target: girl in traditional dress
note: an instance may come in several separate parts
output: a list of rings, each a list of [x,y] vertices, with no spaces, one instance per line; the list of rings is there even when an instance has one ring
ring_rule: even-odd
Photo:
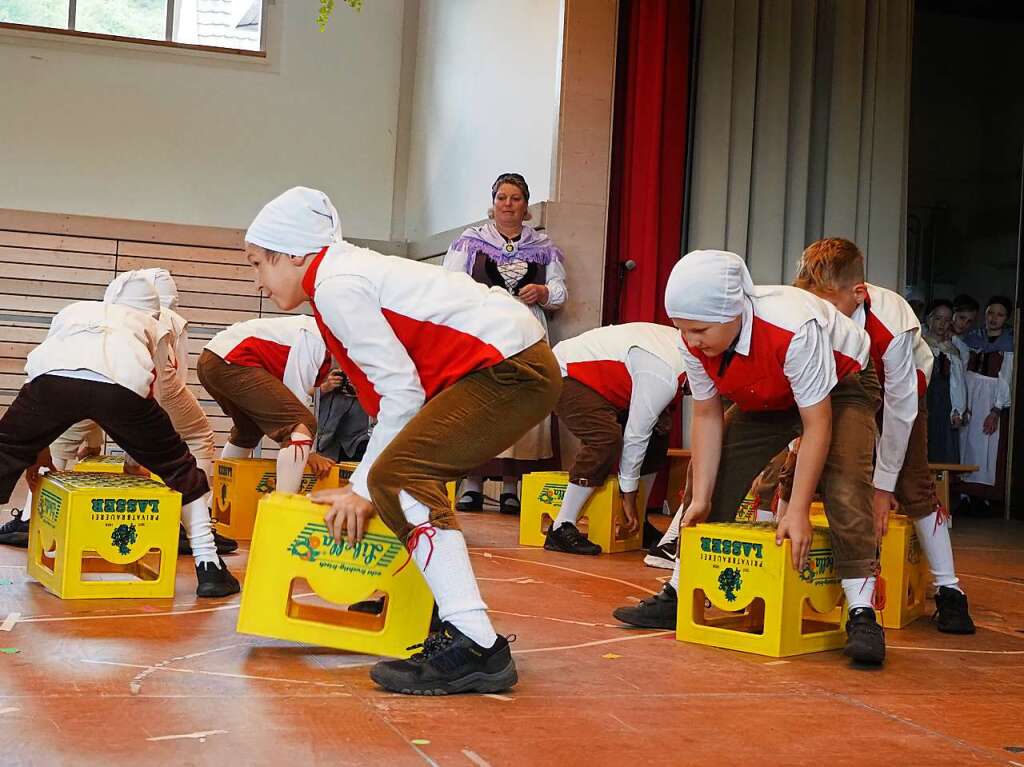
[[[567,297],[563,255],[546,235],[525,224],[530,218],[528,185],[521,174],[505,173],[498,176],[491,188],[492,204],[488,223],[466,229],[449,249],[442,265],[447,270],[468,273],[476,282],[504,289],[527,305],[544,328],[547,341],[547,316],[561,308]],[[500,500],[500,512],[508,514],[519,514],[518,482],[523,473],[557,469],[558,463],[552,440],[552,423],[550,417],[539,424],[514,445],[465,479],[456,509],[462,511],[483,511],[483,477],[502,476],[503,484]]]
[[[1014,343],[1012,330],[1007,324],[1013,310],[1013,300],[1003,296],[993,296],[986,305],[984,325],[971,332],[964,340],[969,352],[966,376],[967,397],[972,417],[960,435],[961,462],[979,466],[978,471],[963,476],[962,491],[972,497],[976,510],[986,514],[991,501],[1001,501],[1004,497],[1007,432],[1013,370]]]

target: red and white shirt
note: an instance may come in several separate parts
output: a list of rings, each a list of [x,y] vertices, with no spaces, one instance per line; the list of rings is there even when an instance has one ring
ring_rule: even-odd
[[[489,288],[473,280],[468,274],[449,272],[437,266],[389,256],[343,242],[322,250],[311,263],[302,281],[329,350],[354,386],[363,409],[377,421],[362,461],[350,480],[354,491],[369,500],[366,477],[378,455],[428,400],[472,372],[491,367],[544,339],[544,330],[525,305],[500,288]]]
[[[744,302],[741,331],[729,360],[728,353],[713,357],[684,345],[684,360],[693,397],[700,401],[722,394],[744,411],[770,411],[812,406],[824,400],[841,378],[864,369],[870,357],[870,341],[864,331],[830,304],[801,289],[789,286],[758,286]]]
[[[315,319],[304,314],[290,317],[252,319],[237,323],[216,334],[205,348],[231,364],[262,368],[283,382],[300,402],[307,403],[311,389],[325,379],[330,369],[330,356]]]
[[[911,432],[919,411],[919,401],[926,393],[934,362],[933,353],[922,335],[920,323],[907,301],[893,291],[866,283],[868,298],[853,314],[852,319],[866,331],[871,340],[871,356],[884,393],[881,432],[877,441],[875,469],[873,483],[876,489],[893,491],[903,465]]]
[[[629,323],[623,325],[600,327],[559,343],[553,348],[563,376],[574,379],[594,390],[620,410],[628,410],[619,465],[619,486],[624,493],[637,490],[641,468],[651,436],[661,414],[679,396],[685,377],[680,332],[674,328],[651,323]]]

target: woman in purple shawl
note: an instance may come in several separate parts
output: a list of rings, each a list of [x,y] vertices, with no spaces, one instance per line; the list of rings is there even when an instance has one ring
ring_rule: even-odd
[[[1005,479],[1007,416],[1011,400],[1014,348],[1013,333],[1007,323],[1013,312],[1012,299],[994,295],[987,303],[984,325],[968,333],[963,340],[969,352],[965,379],[972,418],[961,432],[961,462],[968,465],[978,465],[980,470],[963,476],[962,492],[971,496],[978,511],[985,513],[990,502],[1003,500]]]
[[[448,250],[442,266],[448,270],[468,273],[477,282],[505,289],[527,305],[546,331],[548,315],[564,306],[567,295],[563,255],[547,236],[525,224],[529,219],[529,189],[524,177],[514,172],[499,175],[491,189],[492,205],[487,223],[466,229]],[[540,424],[509,449],[464,480],[456,508],[461,511],[481,511],[483,507],[482,481],[486,476],[501,476],[504,481],[499,505],[502,513],[519,514],[518,482],[523,473],[559,468],[553,448],[551,423],[549,418]]]

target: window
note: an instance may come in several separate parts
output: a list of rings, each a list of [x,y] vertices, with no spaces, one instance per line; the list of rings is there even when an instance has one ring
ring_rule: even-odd
[[[143,41],[158,41],[183,45],[263,52],[262,23],[266,0],[0,0],[0,23],[23,25],[43,29]]]

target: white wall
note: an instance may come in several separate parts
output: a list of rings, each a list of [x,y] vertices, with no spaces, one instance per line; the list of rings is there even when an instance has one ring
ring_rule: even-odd
[[[551,199],[551,170],[558,104],[561,2],[552,0],[420,0],[406,204],[406,237],[412,241],[486,216],[491,184],[499,172],[521,172],[530,184],[532,202]]]
[[[302,184],[327,190],[341,211],[347,235],[389,240],[391,219],[401,56],[402,0],[371,0],[359,14],[340,1],[325,33],[318,32],[313,0],[279,0],[268,8],[269,62],[231,61],[150,48],[88,42],[53,36],[42,40],[3,31],[0,40],[0,207],[207,225],[245,227],[266,200],[291,185]]]

